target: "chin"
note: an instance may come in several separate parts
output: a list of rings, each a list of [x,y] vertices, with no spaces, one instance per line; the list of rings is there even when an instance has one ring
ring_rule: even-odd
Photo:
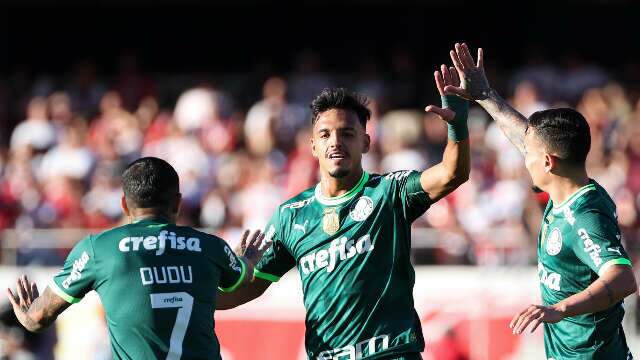
[[[350,171],[349,169],[341,168],[337,168],[330,171],[329,170],[329,174],[331,177],[338,178],[343,178],[349,175]]]

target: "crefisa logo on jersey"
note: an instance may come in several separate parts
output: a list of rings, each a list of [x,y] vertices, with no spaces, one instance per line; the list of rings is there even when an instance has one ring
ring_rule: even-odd
[[[125,237],[119,241],[118,248],[121,252],[126,252],[144,250],[150,251],[155,250],[155,255],[159,256],[164,254],[167,247],[178,250],[186,250],[194,252],[202,252],[200,244],[200,239],[195,237],[186,238],[181,236],[176,236],[176,232],[170,232],[163,230],[157,236],[135,237]]]
[[[554,256],[560,253],[562,246],[562,236],[558,228],[554,228],[548,238],[546,245],[546,250],[549,255]]]
[[[356,202],[352,204],[350,211],[350,217],[355,221],[362,221],[366,219],[373,211],[373,203],[372,199],[366,196],[361,196]]]
[[[82,274],[81,274],[84,269],[90,258],[85,250],[81,255],[79,259],[75,260],[73,264],[71,273],[62,283],[63,288],[68,289],[71,283],[81,278]]]

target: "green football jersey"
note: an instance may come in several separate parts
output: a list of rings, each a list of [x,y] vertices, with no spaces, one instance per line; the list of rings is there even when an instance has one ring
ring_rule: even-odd
[[[246,274],[245,265],[222,239],[190,228],[168,223],[160,218],[143,220],[112,229],[97,235],[90,235],[79,242],[70,253],[61,271],[53,279],[50,288],[69,303],[78,302],[87,292],[94,290],[98,293],[105,310],[113,357],[119,359],[220,359],[219,344],[214,332],[214,313],[217,290],[233,291],[242,283]]]
[[[312,359],[376,359],[410,353],[420,353],[425,347],[419,318],[414,308],[413,293],[415,274],[410,261],[411,235],[411,223],[425,212],[431,203],[420,183],[420,173],[413,171],[401,171],[382,175],[370,175],[365,172],[356,186],[342,196],[329,198],[322,195],[319,184],[279,206],[265,230],[266,237],[274,242],[256,267],[256,276],[271,281],[276,281],[291,268],[297,267],[301,278],[306,312],[306,330],[305,341],[308,357]]]
[[[612,265],[618,264],[631,266],[631,262],[621,243],[621,236],[618,226],[615,204],[600,185],[591,179],[589,184],[580,189],[561,204],[555,207],[550,199],[545,211],[540,234],[538,238],[538,269],[543,304],[547,306],[553,305],[564,299],[582,291],[590,285]],[[544,324],[545,349],[548,359],[627,359],[630,355],[621,325],[624,313],[622,301],[599,313],[585,314],[567,318],[555,324]]]

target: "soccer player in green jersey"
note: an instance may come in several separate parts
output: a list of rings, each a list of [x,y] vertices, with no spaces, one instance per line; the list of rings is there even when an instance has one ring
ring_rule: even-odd
[[[178,175],[168,163],[160,159],[147,157],[136,160],[128,166],[122,177],[124,194],[121,205],[130,223],[83,239],[73,248],[63,267],[40,297],[36,285],[23,276],[18,279],[16,293],[7,288],[8,296],[18,320],[28,331],[38,331],[53,323],[59,314],[92,290],[97,292],[105,309],[113,359],[220,359],[220,349],[214,330],[213,314],[216,306],[217,289],[228,292],[252,281],[253,266],[262,256],[266,243],[261,246],[262,234],[245,232],[242,242],[245,258],[238,258],[223,239],[187,227],[175,225],[181,199]]]
[[[624,313],[623,299],[638,290],[629,258],[622,245],[615,204],[601,186],[587,175],[585,161],[590,148],[590,134],[589,125],[581,114],[570,108],[553,109],[536,112],[527,119],[512,108],[490,87],[483,70],[483,49],[478,49],[478,61],[476,65],[466,44],[456,44],[450,55],[462,81],[461,87],[448,86],[446,90],[477,102],[492,116],[510,140],[523,154],[536,191],[545,191],[551,196],[544,213],[537,249],[542,305],[531,305],[516,315],[510,324],[514,334],[520,334],[530,327],[532,332],[543,322],[546,355],[548,359],[632,359],[621,324]]]
[[[466,122],[467,101],[455,96],[445,96],[444,86],[459,83],[455,72],[445,66],[434,74],[443,99],[444,109],[429,105],[425,110],[437,114],[448,122],[449,137],[442,162],[422,172],[410,170],[380,175],[363,172],[361,156],[369,150],[370,140],[364,129],[370,115],[365,98],[341,88],[323,90],[312,103],[312,126],[311,151],[320,164],[320,183],[280,205],[267,225],[264,237],[274,242],[256,267],[256,281],[234,293],[222,297],[217,309],[231,308],[260,296],[269,286],[293,267],[297,267],[302,283],[306,313],[306,348],[309,359],[419,359],[425,345],[418,316],[414,308],[412,293],[415,275],[410,259],[412,222],[424,213],[430,205],[452,191],[468,179],[470,164]]]

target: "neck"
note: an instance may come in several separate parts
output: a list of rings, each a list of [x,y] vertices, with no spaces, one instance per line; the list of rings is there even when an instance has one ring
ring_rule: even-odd
[[[554,206],[561,204],[582,187],[589,183],[589,179],[585,170],[573,176],[567,177],[563,177],[557,176],[548,186],[548,192],[552,201],[553,201]]]
[[[130,210],[129,216],[129,220],[131,223],[147,219],[154,218],[159,218],[164,219],[168,222],[175,223],[176,218],[175,214],[171,214],[168,210],[162,210],[154,208],[139,208]]]
[[[336,178],[331,176],[327,173],[321,173],[321,179],[320,183],[322,194],[327,197],[334,197],[342,195],[346,193],[354,187],[355,187],[362,176],[364,172],[363,172],[362,168],[358,168],[357,170],[353,171],[348,175],[342,178]]]

